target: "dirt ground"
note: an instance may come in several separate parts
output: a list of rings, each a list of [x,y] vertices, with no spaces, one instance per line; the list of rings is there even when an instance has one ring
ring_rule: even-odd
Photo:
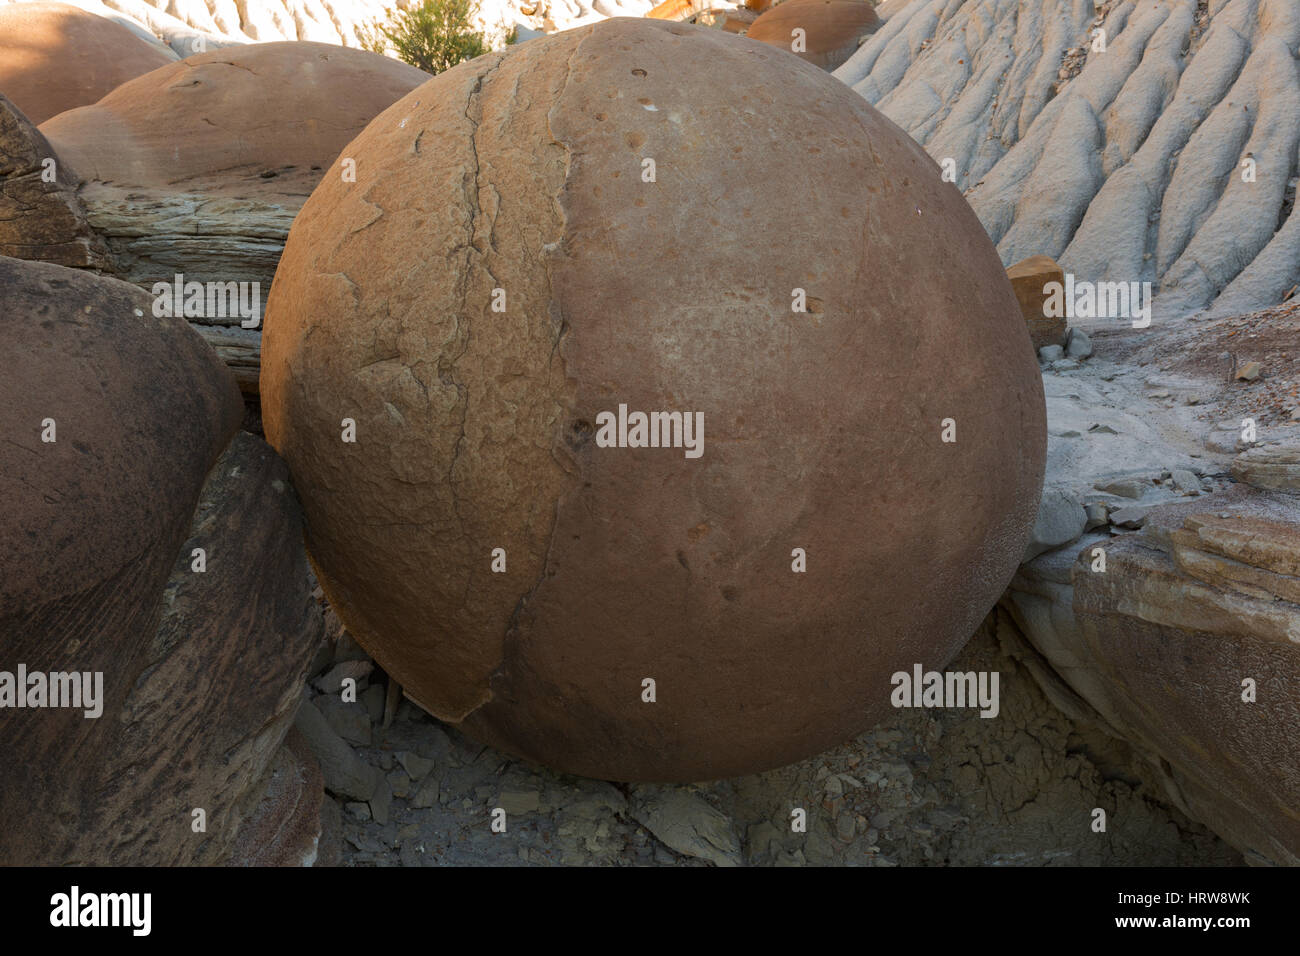
[[[1242,865],[1241,855],[1204,828],[1163,803],[1128,746],[1073,722],[1050,704],[1026,669],[1005,653],[992,614],[949,670],[999,671],[1002,710],[991,720],[975,711],[904,709],[860,736],[814,758],[763,774],[697,785],[657,787],[619,785],[558,774],[483,747],[404,701],[390,727],[372,723],[373,744],[356,748],[361,757],[385,771],[395,796],[380,823],[364,803],[342,805],[341,863],[348,866],[504,865],[956,865],[989,866],[1134,865]],[[492,831],[495,808],[505,809],[506,832]],[[792,829],[795,809],[806,810],[807,832]],[[1106,811],[1105,832],[1093,830],[1096,808]]]
[[[1262,426],[1287,425],[1300,420],[1300,295],[1281,305],[1252,313],[1189,323],[1171,332],[1153,326],[1145,335],[1135,335],[1131,329],[1121,327],[1103,331],[1090,329],[1097,356],[1218,385],[1215,395],[1200,395],[1200,403],[1210,405],[1210,398],[1216,398],[1213,415],[1237,418],[1252,417]],[[1251,381],[1233,377],[1253,362],[1260,363],[1259,376]]]

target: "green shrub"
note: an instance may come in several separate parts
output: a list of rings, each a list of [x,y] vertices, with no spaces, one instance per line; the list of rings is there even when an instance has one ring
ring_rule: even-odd
[[[423,0],[419,5],[407,10],[385,9],[385,18],[360,31],[362,47],[381,54],[390,46],[401,60],[431,74],[438,74],[462,62],[488,52],[488,46],[483,35],[474,29],[471,18],[477,7],[477,0]]]

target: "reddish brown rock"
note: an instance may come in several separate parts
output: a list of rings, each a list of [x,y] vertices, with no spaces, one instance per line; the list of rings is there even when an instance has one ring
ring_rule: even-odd
[[[0,541],[0,671],[102,673],[101,716],[86,718],[83,708],[0,708],[0,735],[11,772],[0,776],[0,816],[15,824],[0,828],[0,864],[177,864],[222,862],[230,853],[250,790],[255,792],[296,711],[303,674],[320,634],[319,612],[309,592],[299,513],[284,465],[264,442],[237,430],[242,413],[237,391],[217,357],[183,320],[155,318],[149,295],[126,283],[48,264],[0,258],[0,284],[7,302],[0,323],[10,364],[0,386]],[[193,830],[194,809],[204,810],[206,831]],[[203,551],[203,571],[196,570],[196,548]]]
[[[36,125],[62,112],[93,103],[127,81],[175,61],[175,57],[150,44],[120,24],[64,3],[0,3],[0,91]]]
[[[664,0],[644,15],[648,18],[670,20],[682,20],[691,15],[695,10],[693,0]]]
[[[222,48],[176,61],[119,86],[94,104],[59,115],[41,128],[59,155],[84,179],[141,186],[169,184],[249,166],[256,175],[266,170],[329,168],[341,150],[378,113],[429,77],[418,69],[374,53],[313,42],[281,42]]]
[[[1064,316],[1056,317],[1047,317],[1045,306],[1048,295],[1045,289],[1048,283],[1064,284],[1064,275],[1060,266],[1050,256],[1036,255],[1015,264],[1006,270],[1035,349],[1051,345],[1065,345],[1067,322]]]
[[[858,48],[860,39],[874,32],[881,23],[872,5],[864,0],[789,0],[761,13],[745,34],[751,38],[795,53],[802,58],[828,71],[835,70],[850,58]],[[794,46],[796,29],[804,30],[802,50],[796,50]]]
[[[307,511],[310,552],[323,587],[348,629],[420,705],[482,740],[570,772],[624,780],[692,780],[751,772],[802,758],[867,728],[886,712],[895,670],[943,666],[964,643],[1014,572],[1037,511],[1046,446],[1041,380],[1000,261],[976,218],[919,147],[847,88],[772,47],[721,32],[650,20],[611,20],[489,55],[438,76],[379,116],[348,149],[358,157],[358,183],[324,179],[295,222],[268,302],[261,383],[265,433],[288,462]],[[704,454],[687,459],[682,448],[597,447],[598,415],[628,408],[703,413]],[[694,88],[750,90],[724,102],[691,94]],[[807,573],[792,573],[793,549],[806,549]],[[805,290],[809,311],[792,312],[793,289]],[[505,549],[507,572],[493,573],[493,548]],[[959,440],[942,442],[943,419],[952,417]],[[355,421],[355,444],[341,441],[343,419]],[[656,181],[643,181],[644,158],[656,159]],[[655,680],[656,703],[643,701],[644,680]]]

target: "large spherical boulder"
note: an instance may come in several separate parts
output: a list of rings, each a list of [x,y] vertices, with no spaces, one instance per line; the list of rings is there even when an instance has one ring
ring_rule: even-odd
[[[40,127],[62,162],[68,163],[82,178],[135,185],[162,185],[250,166],[260,172],[266,169],[327,167],[374,116],[429,78],[423,71],[379,54],[320,43],[296,41],[259,44],[214,50],[174,62],[121,85],[95,104],[63,113]]]
[[[717,30],[651,20],[611,20],[480,58],[434,78],[378,117],[346,150],[357,159],[357,183],[327,175],[295,221],[267,304],[261,385],[266,436],[287,460],[307,513],[309,550],[327,594],[350,630],[421,706],[488,743],[571,772],[626,781],[702,779],[760,770],[804,757],[869,727],[887,711],[894,671],[943,666],[968,638],[1014,572],[1036,513],[1045,457],[1045,413],[1039,371],[1013,293],[992,244],[962,197],[919,146],[846,87],[783,51]],[[702,453],[694,457],[682,429],[657,447],[609,446],[608,416],[625,411],[703,415]]]
[[[873,33],[881,23],[872,5],[864,0],[789,0],[766,10],[753,23],[746,35],[753,39],[783,48],[828,71],[833,71],[847,61],[858,48],[860,39]],[[796,30],[803,30],[796,48]]]
[[[38,125],[61,112],[96,102],[120,84],[174,61],[176,56],[146,42],[124,26],[65,3],[0,3],[0,92],[19,107],[31,122]]]

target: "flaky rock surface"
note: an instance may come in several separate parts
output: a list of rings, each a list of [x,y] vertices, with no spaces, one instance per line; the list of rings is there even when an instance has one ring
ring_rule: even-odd
[[[1160,771],[1173,802],[1241,849],[1250,861],[1298,864],[1300,780],[1295,757],[1300,725],[1300,623],[1296,552],[1300,537],[1296,498],[1239,487],[1206,499],[1157,505],[1148,511],[1141,531],[1111,540],[1093,539],[1080,550],[1074,563],[1048,558],[1025,567],[1012,585],[1010,603],[1053,667],[1114,732],[1136,746]],[[1096,570],[1096,547],[1105,550],[1105,573]]]
[[[365,175],[354,185],[326,179],[295,222],[268,306],[261,385],[267,437],[287,459],[308,513],[309,549],[323,586],[348,628],[423,707],[506,749],[581,774],[631,780],[708,778],[787,763],[855,733],[888,708],[889,674],[915,662],[946,663],[968,637],[1019,561],[1037,505],[1045,436],[1037,366],[1006,276],[976,219],[922,151],[847,89],[787,53],[717,31],[649,20],[608,22],[467,63],[432,80],[381,115],[350,147]],[[704,412],[704,457],[687,460],[681,448],[603,448],[592,441],[597,415],[619,406]],[[686,62],[702,89],[723,80],[747,92],[731,105],[701,107],[682,92]],[[946,265],[920,288],[888,280],[938,256]],[[776,249],[767,265],[737,272],[730,248]],[[807,549],[809,573],[792,573],[792,549]],[[940,440],[945,416],[957,418],[958,442]],[[804,288],[811,309],[792,313],[792,289]],[[492,573],[492,548],[507,552],[508,572]],[[644,679],[657,681],[657,704],[642,702]],[[643,158],[657,160],[656,182],[642,182]],[[341,442],[343,418],[355,420],[356,443]],[[492,311],[493,289],[506,290],[506,311]],[[800,189],[770,186],[788,176]]]
[[[1148,765],[1170,802],[1236,847],[1250,863],[1295,865],[1300,858],[1300,777],[1300,686],[1300,596],[1295,558],[1300,522],[1295,476],[1300,473],[1300,418],[1292,417],[1300,365],[1294,353],[1300,308],[1293,304],[1245,316],[1178,322],[1142,329],[1099,322],[1092,325],[1094,356],[1070,371],[1045,371],[1049,423],[1048,484],[1051,492],[1087,509],[1086,534],[1066,532],[1032,553],[1013,578],[1004,603],[1033,650],[1024,657],[1052,701],[1071,717],[1126,742]],[[1249,361],[1264,369],[1254,381],[1232,377],[1233,366]]]

